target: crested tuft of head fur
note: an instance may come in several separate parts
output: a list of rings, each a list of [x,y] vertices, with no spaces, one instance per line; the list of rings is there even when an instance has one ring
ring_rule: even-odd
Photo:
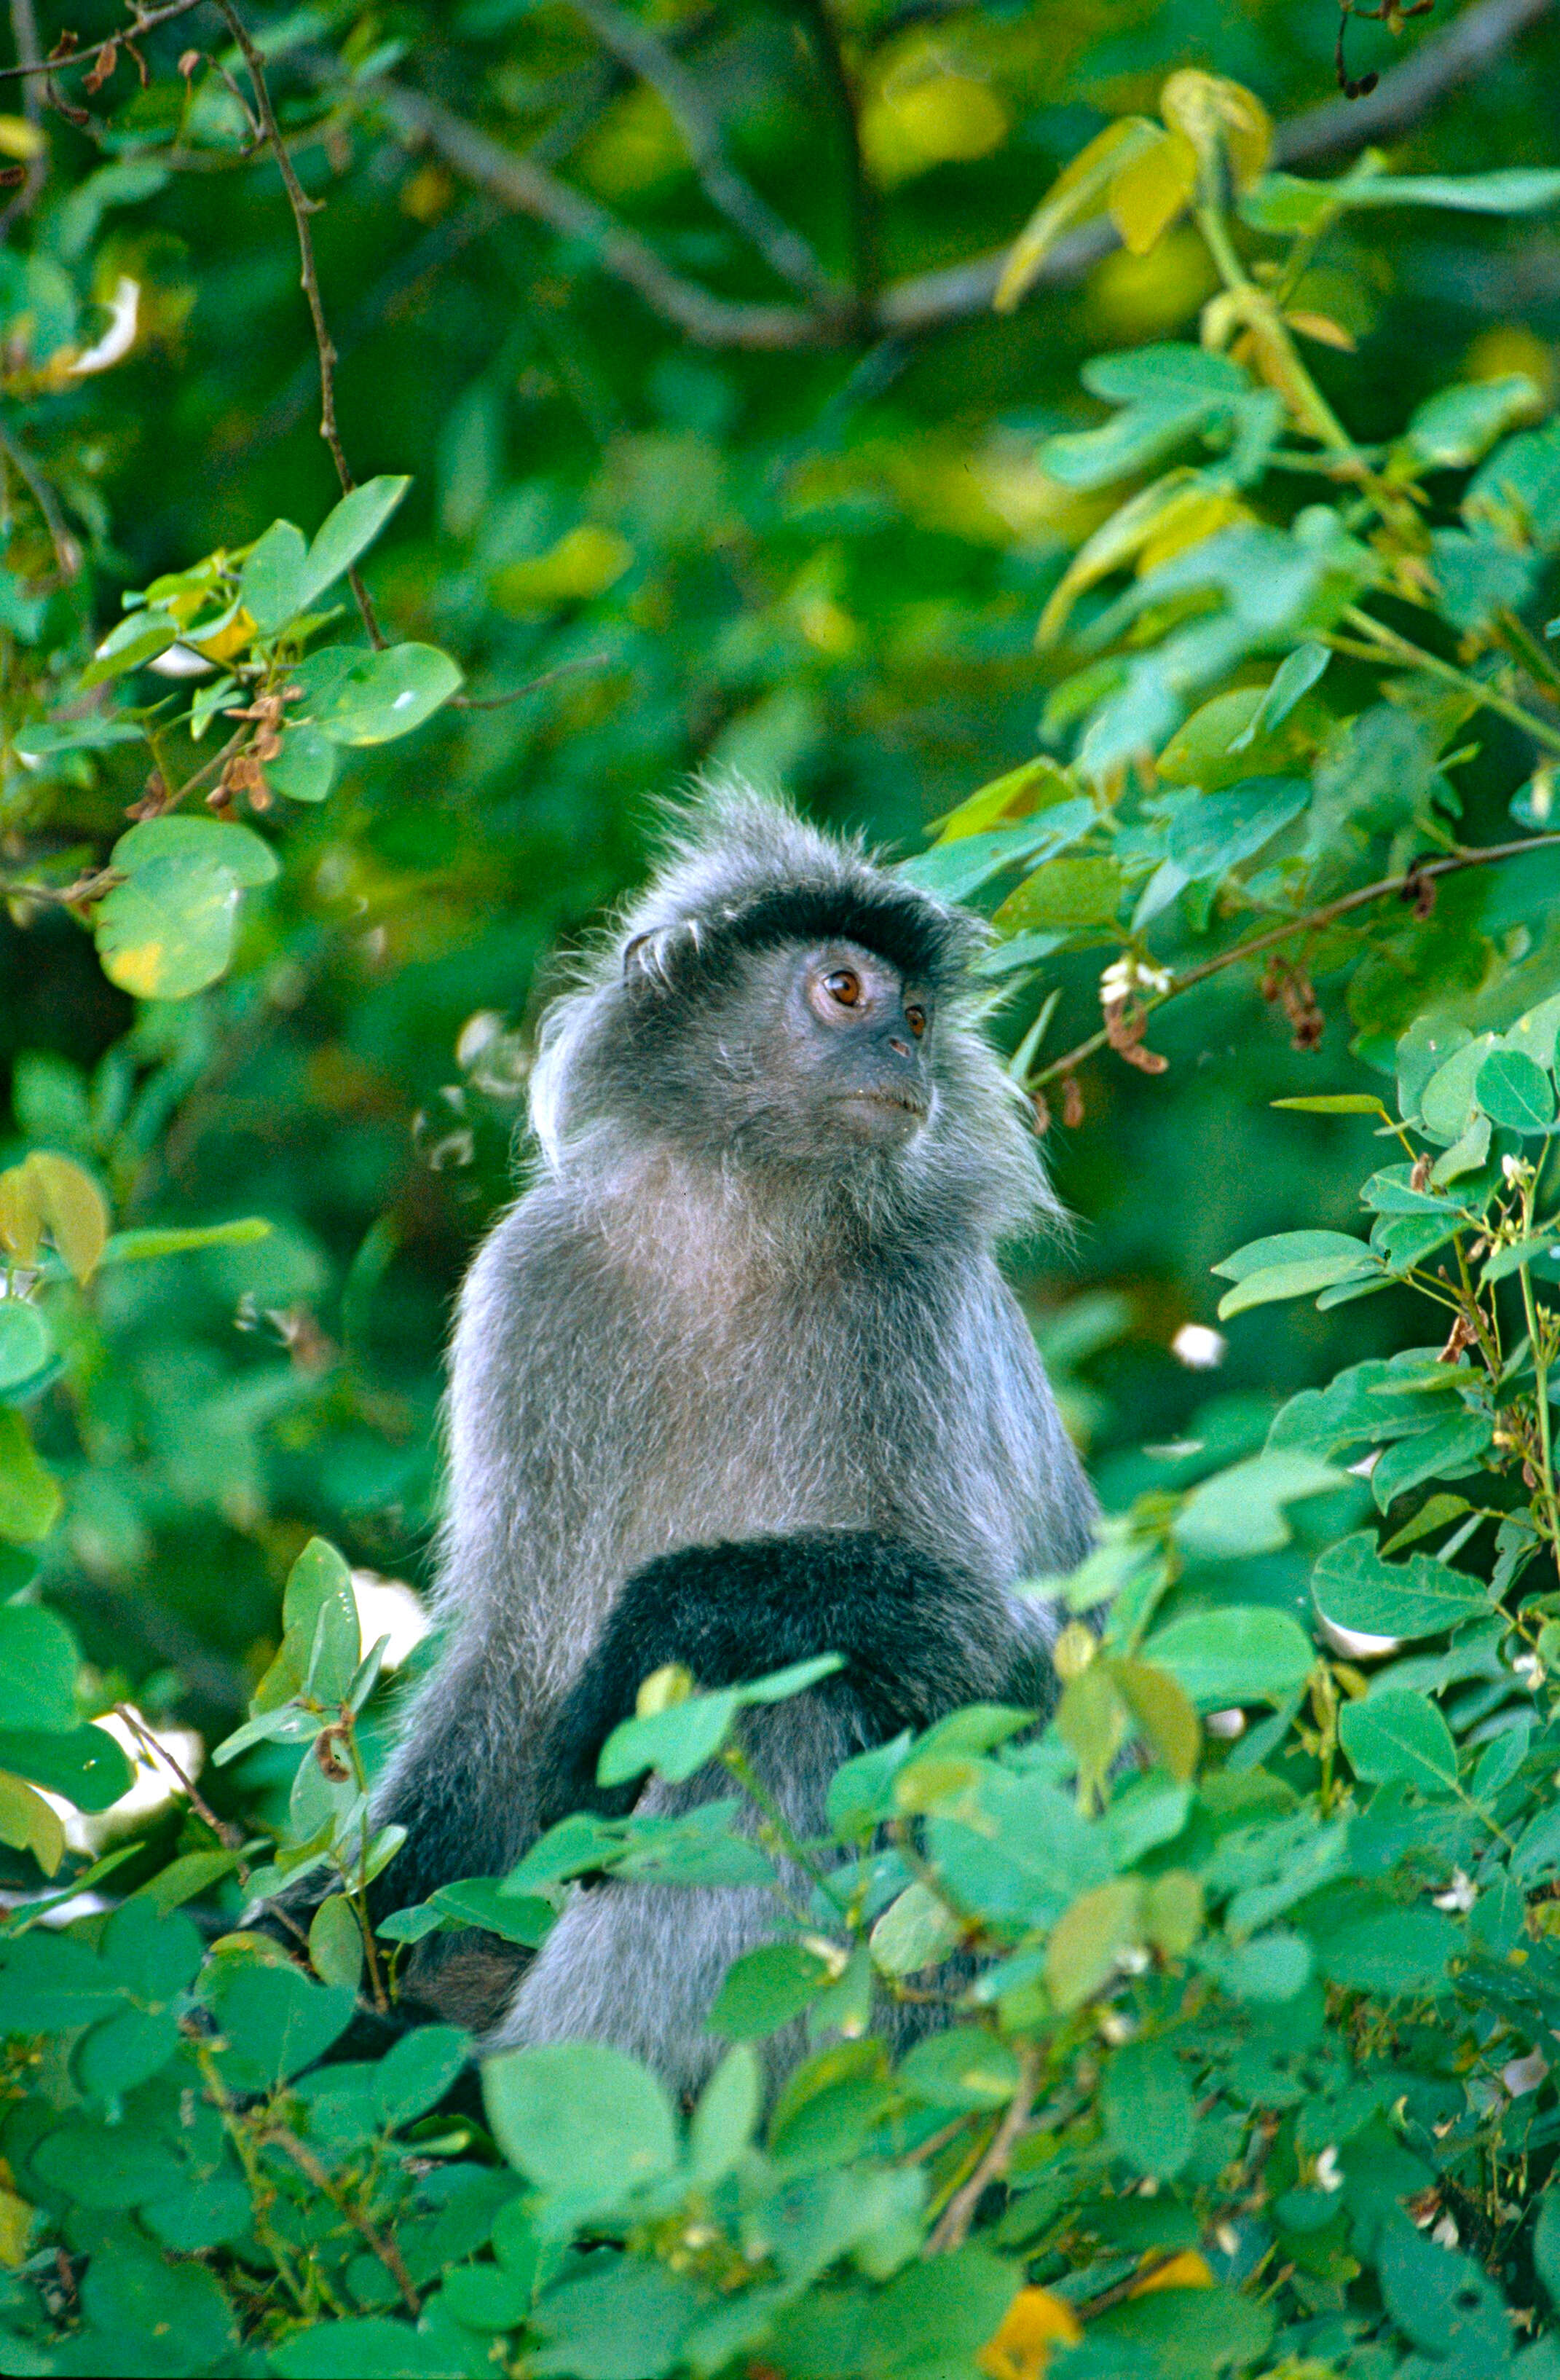
[[[675,816],[660,867],[580,967],[576,985],[547,1010],[530,1089],[531,1123],[545,1163],[557,1177],[599,1171],[658,1137],[675,1139],[671,1085],[652,1085],[624,1115],[622,1052],[633,1035],[635,985],[650,985],[672,1002],[728,982],[749,956],[791,945],[846,940],[865,946],[936,998],[936,1097],[930,1123],[908,1152],[855,1167],[847,1195],[881,1211],[890,1176],[896,1195],[920,1190],[937,1206],[961,1207],[985,1229],[1013,1230],[1054,1210],[1019,1100],[975,1024],[980,990],[971,965],[990,936],[984,921],[902,880],[870,856],[859,838],[833,837],[806,822],[786,805],[737,783],[704,788],[695,805]],[[699,1055],[708,1075],[727,1068],[734,1087],[741,1081],[741,1055],[725,1045]],[[731,1172],[737,1156],[707,1139],[696,1154]]]

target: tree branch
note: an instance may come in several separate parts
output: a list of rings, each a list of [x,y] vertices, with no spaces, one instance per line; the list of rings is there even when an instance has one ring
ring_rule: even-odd
[[[799,0],[799,15],[807,26],[845,152],[848,177],[848,201],[854,284],[858,305],[865,319],[870,313],[869,301],[876,296],[879,279],[874,199],[862,153],[856,99],[827,0]]]
[[[104,52],[117,45],[127,36],[136,41],[166,22],[190,13],[203,0],[169,0],[169,5],[144,11],[132,7],[131,21],[92,43],[55,59],[22,60],[15,66],[0,69],[0,83],[38,75],[55,75],[94,62]]]
[[[590,197],[541,167],[530,155],[511,150],[434,100],[387,83],[377,87],[376,99],[387,119],[405,139],[430,145],[460,177],[486,190],[507,206],[591,247],[603,269],[638,291],[650,307],[701,345],[763,351],[836,344],[844,327],[803,308],[725,299],[670,271],[646,241]]]
[[[584,18],[604,48],[660,95],[677,127],[697,176],[713,205],[749,240],[779,276],[828,311],[838,310],[846,295],[823,268],[808,242],[780,216],[725,156],[720,129],[693,76],[658,35],[609,0],[569,0],[576,13]]]
[[[921,2252],[926,2258],[948,2252],[963,2245],[981,2198],[988,2187],[1005,2175],[1013,2153],[1029,2121],[1040,2073],[1040,2051],[1031,2044],[1019,2048],[1020,2073],[1014,2094],[988,2146],[970,2175],[950,2201]]]
[[[80,546],[69,531],[52,487],[17,439],[0,423],[0,452],[14,468],[33,500],[50,538],[62,580],[67,583],[80,571],[82,554]]]
[[[1142,998],[1145,1017],[1196,985],[1298,934],[1319,931],[1356,910],[1441,877],[1499,862],[1560,844],[1560,832],[1550,832],[1503,844],[1469,850],[1415,864],[1409,869],[1358,889],[1310,912],[1259,933],[1174,978],[1164,990]],[[1110,1027],[1103,1027],[1027,1080],[1022,1087],[1031,1095],[1054,1080],[1064,1079],[1111,1041]]]
[[[344,494],[352,492],[356,484],[341,442],[335,416],[334,370],[336,358],[323,307],[309,218],[321,205],[305,195],[277,121],[262,57],[230,0],[213,0],[244,57],[263,136],[276,163],[294,221],[300,259],[300,281],[309,307],[319,363],[321,393],[321,433],[331,454]],[[355,566],[346,573],[372,646],[378,650],[385,645],[368,590]]]
[[[376,86],[376,103],[404,140],[429,144],[462,179],[489,192],[503,204],[590,247],[601,269],[636,290],[651,309],[701,346],[755,351],[827,349],[864,340],[917,335],[979,316],[990,307],[1008,248],[888,285],[862,308],[775,305],[726,298],[672,271],[644,238],[589,196],[547,170],[535,152],[517,152],[431,98],[386,82]],[[1368,100],[1328,102],[1277,127],[1273,163],[1284,167],[1354,153],[1373,139],[1407,130],[1451,90],[1486,67],[1560,0],[1479,0],[1444,32],[1424,41],[1410,59],[1384,75]],[[573,1],[623,58],[645,42],[643,72],[667,97],[666,71],[677,78],[679,106],[707,123],[702,102],[680,64],[607,0]],[[1087,225],[1058,242],[1037,277],[1036,288],[1074,284],[1118,243],[1108,222]],[[869,206],[847,86],[842,85],[858,177],[858,268],[871,287]],[[832,41],[833,30],[821,0],[806,0],[806,19]],[[695,152],[689,120],[678,115],[707,190],[710,151]],[[737,176],[739,209],[764,202]],[[733,222],[731,182],[722,209]],[[762,247],[752,222],[739,225]]]
[[[18,61],[30,76],[41,70],[43,62],[39,42],[33,0],[10,0],[10,15],[13,37]],[[7,230],[11,223],[30,211],[46,180],[49,168],[47,147],[27,161],[24,182],[0,213],[0,236]],[[42,99],[35,82],[30,79],[23,82],[21,102],[26,120],[36,128],[42,116]]]

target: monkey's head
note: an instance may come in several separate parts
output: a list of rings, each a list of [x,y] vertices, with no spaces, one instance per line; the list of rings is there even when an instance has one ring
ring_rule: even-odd
[[[604,1137],[638,1151],[658,1148],[721,1169],[722,1176],[782,1178],[789,1195],[806,1182],[883,1193],[895,1184],[957,1193],[988,1208],[999,1176],[998,1203],[1030,1212],[1046,1195],[1008,1085],[971,1020],[979,991],[970,971],[986,938],[981,923],[869,861],[859,847],[825,837],[775,803],[737,789],[710,796],[665,865],[597,959],[587,983],[550,1011],[532,1087],[532,1122],[554,1168]]]

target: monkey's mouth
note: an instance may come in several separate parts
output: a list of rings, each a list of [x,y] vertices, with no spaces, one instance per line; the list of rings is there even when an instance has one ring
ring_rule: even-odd
[[[881,1111],[884,1122],[903,1117],[916,1123],[925,1123],[930,1111],[930,1103],[920,1093],[909,1087],[884,1087],[853,1090],[845,1094],[843,1103],[847,1110]]]

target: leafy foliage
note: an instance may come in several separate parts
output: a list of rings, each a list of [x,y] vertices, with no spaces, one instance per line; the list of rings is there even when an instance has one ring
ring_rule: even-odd
[[[1260,9],[1244,33],[1195,6],[1133,11],[1103,40],[1085,11],[810,11],[799,48],[762,12],[637,14],[590,6],[298,13],[203,51],[203,18],[128,42],[105,10],[0,123],[18,208],[4,264],[0,1018],[14,1131],[0,1155],[0,2358],[17,2373],[743,2374],[1550,2376],[1556,2368],[1557,1730],[1556,1100],[1559,456],[1552,350],[1513,311],[1553,263],[1553,30],[1407,160],[1294,146],[1332,28]],[[730,1729],[743,1702],[804,1691],[818,1664],[718,1695],[664,1673],[606,1750],[604,1779],[727,1764],[731,1792],[683,1818],[567,1819],[506,1877],[468,1877],[372,1927],[366,1890],[401,1847],[367,1815],[384,1698],[428,1529],[440,1309],[475,1222],[504,1196],[530,962],[630,871],[629,798],[699,761],[787,774],[815,800],[906,834],[944,812],[915,877],[993,911],[992,998],[1090,1241],[1083,1295],[1023,1284],[1074,1428],[1093,1441],[1110,1518],[1064,1600],[1054,1717],[980,1707],[847,1764],[812,1845],[757,1812]],[[773,1888],[776,1938],[733,1967],[710,2020],[725,2055],[692,2108],[615,2052],[579,2043],[486,2060],[481,2116],[451,2109],[473,2045],[433,2026],[362,2058],[347,2030],[390,2010],[408,1945],[438,1929],[540,1943],[576,1878],[606,1870],[681,1888]],[[330,1886],[292,1952],[240,1923],[251,1895],[311,1874]],[[875,1998],[940,1999],[950,2021],[894,2067],[872,2033]],[[1081,227],[1121,239],[1075,307],[1054,288]],[[765,2105],[762,2045],[800,2019],[810,2054]],[[1212,1399],[1164,1354],[1171,1341],[1231,1366]],[[841,108],[836,181],[819,170],[820,94]],[[1342,1013],[1352,1038],[1318,1091],[1314,1050]],[[1190,63],[1218,42],[1265,97]],[[944,267],[1005,239],[1005,270]]]

